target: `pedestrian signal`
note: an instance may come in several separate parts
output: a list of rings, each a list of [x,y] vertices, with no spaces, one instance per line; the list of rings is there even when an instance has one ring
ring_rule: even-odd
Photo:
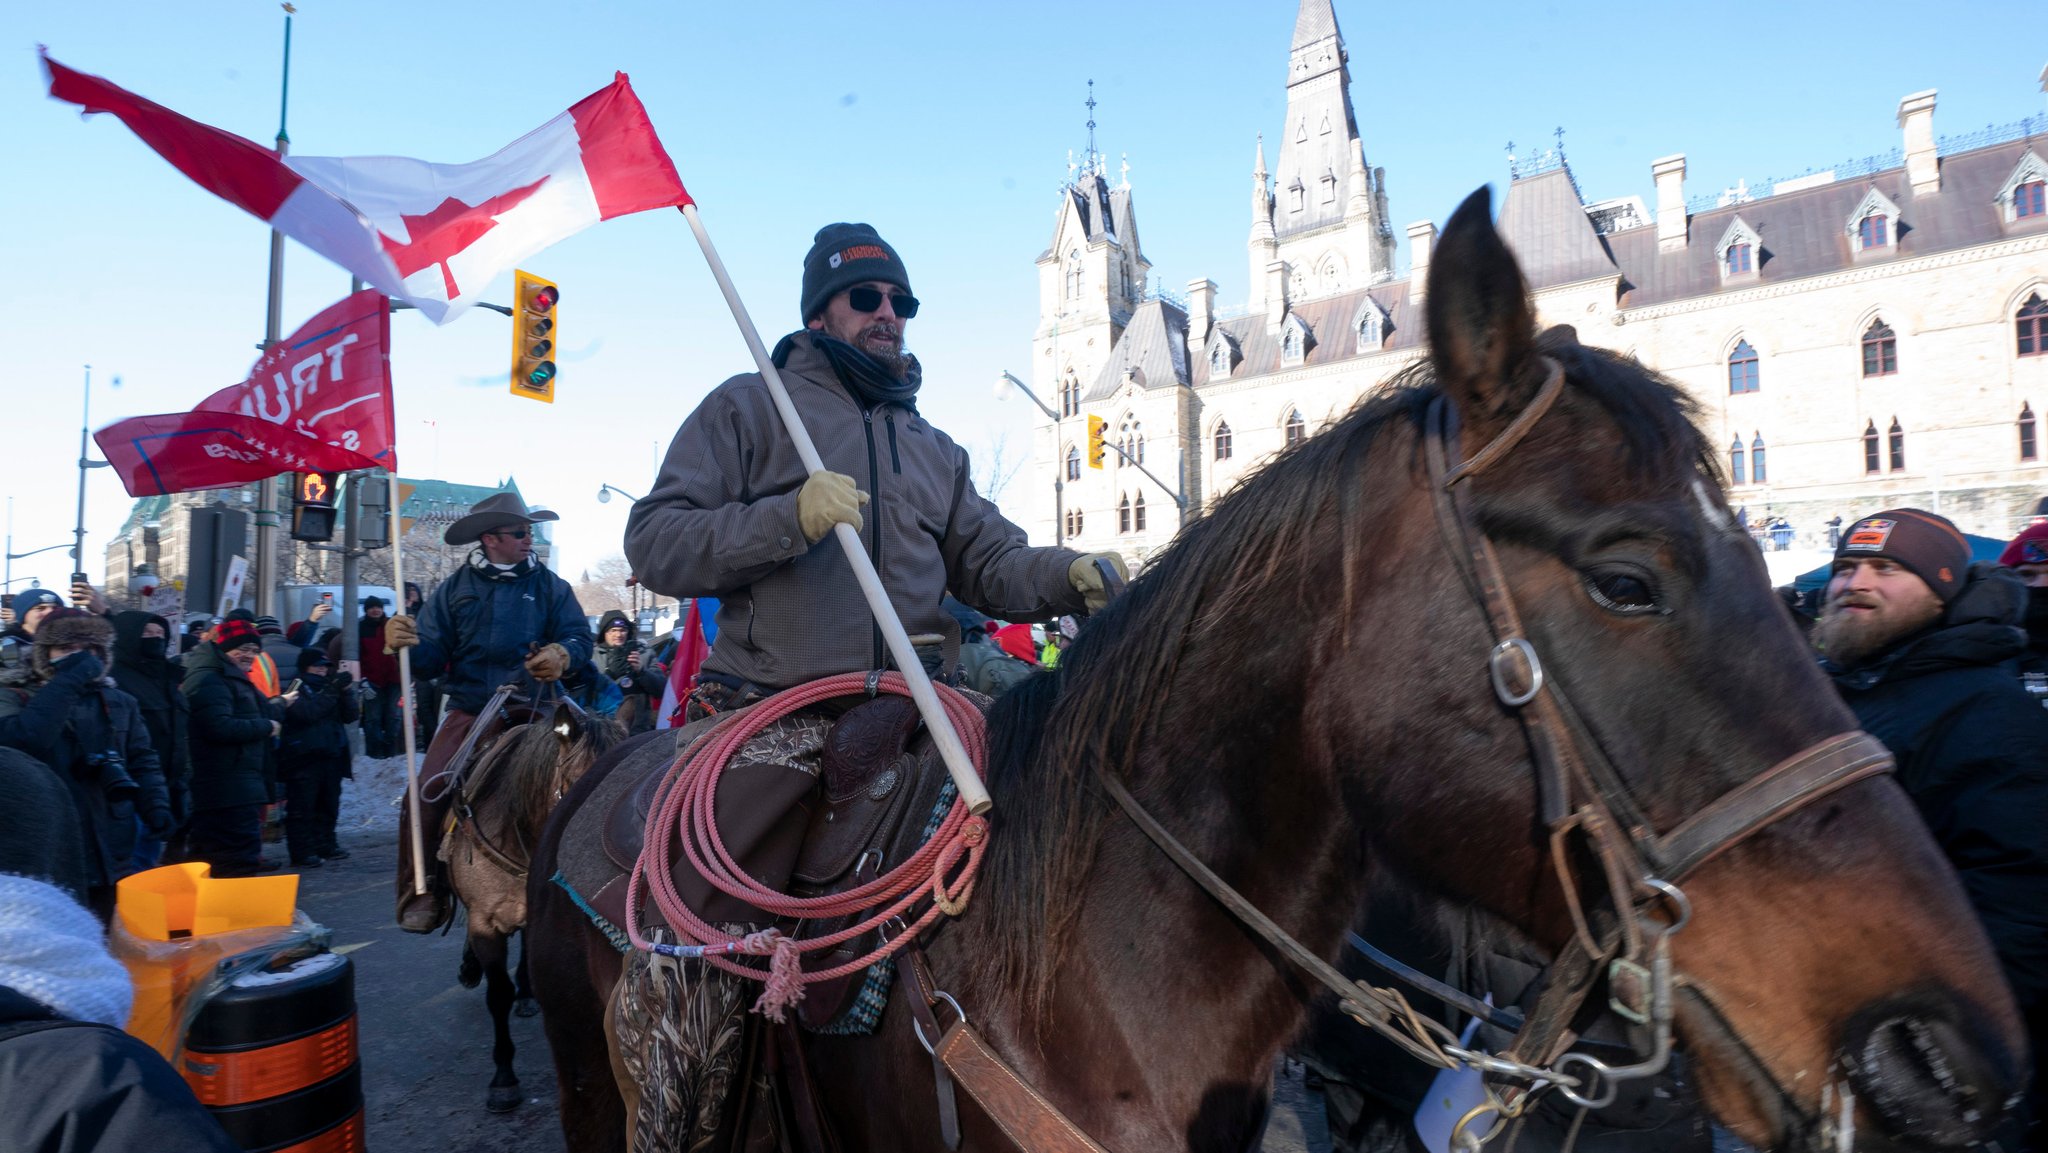
[[[338,474],[331,472],[310,472],[294,474],[291,538],[299,541],[324,542],[332,539],[335,525]]]
[[[1092,415],[1087,418],[1087,462],[1090,468],[1099,469],[1104,468],[1104,430],[1106,426],[1106,419]]]
[[[557,369],[554,357],[558,344],[556,317],[559,289],[554,283],[522,271],[516,271],[511,378],[512,395],[553,403]]]

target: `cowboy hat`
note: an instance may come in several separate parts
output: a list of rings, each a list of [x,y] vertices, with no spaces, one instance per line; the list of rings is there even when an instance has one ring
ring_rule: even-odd
[[[537,522],[558,520],[558,515],[551,511],[530,512],[518,494],[511,492],[498,492],[473,505],[468,514],[454,521],[444,532],[444,542],[450,545],[474,544],[484,532],[515,525],[529,525]]]

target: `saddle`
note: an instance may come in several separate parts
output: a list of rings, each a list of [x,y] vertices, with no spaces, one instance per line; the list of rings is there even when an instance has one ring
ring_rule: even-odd
[[[814,772],[789,764],[809,757],[741,756],[723,772],[716,795],[716,819],[722,844],[748,874],[766,885],[803,897],[828,895],[866,884],[916,851],[927,835],[927,820],[949,778],[910,699],[894,695],[860,700],[834,718],[816,717],[822,735]],[[651,769],[617,795],[603,817],[601,840],[607,858],[628,873],[638,862],[648,817],[668,768]],[[756,928],[778,922],[770,914],[714,888],[682,855],[670,831],[674,886],[693,910],[713,924]],[[860,989],[861,973],[812,986],[796,1009],[805,1027],[820,1030],[842,1014]],[[804,968],[815,971],[840,966],[875,946],[870,934],[804,959]],[[780,924],[784,931],[804,940],[841,930],[858,918],[848,917]],[[625,879],[620,878],[593,899],[601,913],[623,925]],[[710,726],[691,726],[678,735],[677,748],[683,750]]]

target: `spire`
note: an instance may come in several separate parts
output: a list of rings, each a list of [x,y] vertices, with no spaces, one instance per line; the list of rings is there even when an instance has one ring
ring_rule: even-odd
[[[1301,0],[1293,35],[1292,48],[1298,50],[1309,46],[1320,40],[1339,35],[1331,0]]]
[[[1255,147],[1255,167],[1254,174],[1256,183],[1261,192],[1265,189],[1269,175],[1263,151],[1263,133],[1259,133]]]
[[[1088,97],[1085,103],[1088,110],[1088,118],[1086,124],[1088,135],[1085,157],[1088,167],[1093,171],[1100,173],[1099,156],[1097,152],[1095,136],[1096,122],[1094,118],[1094,110],[1097,105],[1093,92],[1094,82],[1092,78],[1087,81],[1088,89]]]
[[[1252,197],[1252,225],[1250,243],[1254,245],[1269,244],[1275,239],[1275,233],[1272,218],[1272,200],[1268,185],[1269,177],[1263,150],[1263,134],[1260,134],[1255,150],[1254,187]]]

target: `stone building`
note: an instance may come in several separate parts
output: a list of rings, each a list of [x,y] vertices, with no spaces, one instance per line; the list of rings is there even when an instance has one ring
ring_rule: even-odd
[[[1731,500],[1757,528],[1782,518],[1796,544],[1826,546],[1829,523],[1899,503],[1942,511],[1969,532],[2009,536],[2048,490],[2037,414],[2048,406],[2048,114],[1952,139],[1934,134],[1935,92],[1907,95],[1896,109],[1901,145],[1890,153],[1770,185],[1687,199],[1683,154],[1651,161],[1655,209],[1635,197],[1587,201],[1560,149],[1514,160],[1497,224],[1528,275],[1541,324],[1573,324],[1583,342],[1635,356],[1683,385],[1700,402],[1704,434],[1720,449]],[[1271,455],[1326,425],[1423,354],[1422,301],[1436,225],[1408,224],[1410,269],[1395,277],[1385,169],[1368,167],[1350,99],[1345,47],[1329,0],[1300,0],[1288,62],[1278,162],[1269,173],[1264,140],[1255,145],[1248,248],[1249,307],[1219,311],[1213,281],[1195,279],[1184,296],[1148,287],[1129,180],[1112,189],[1099,155],[1090,153],[1057,205],[1052,244],[1039,259],[1041,310],[1032,356],[1034,387],[1062,414],[1036,430],[1033,493],[1063,480],[1060,515],[1036,509],[1034,535],[1142,558]],[[1105,421],[1106,437],[1157,476],[1156,483],[1111,450],[1098,471],[1083,460],[1088,417]]]

